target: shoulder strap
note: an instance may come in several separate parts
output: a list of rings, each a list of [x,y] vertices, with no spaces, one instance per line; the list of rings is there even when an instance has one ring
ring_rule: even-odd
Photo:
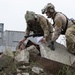
[[[59,13],[63,14],[66,18],[66,25],[64,29],[63,30],[63,25],[62,27],[61,34],[63,34],[64,35],[68,26],[68,19],[66,15],[65,15],[61,12],[56,12],[54,15],[53,21],[57,13]],[[54,22],[53,27],[55,23],[56,22]]]
[[[54,26],[55,22],[54,20],[56,15],[58,12],[55,12],[53,20],[53,23],[54,21],[53,26]]]

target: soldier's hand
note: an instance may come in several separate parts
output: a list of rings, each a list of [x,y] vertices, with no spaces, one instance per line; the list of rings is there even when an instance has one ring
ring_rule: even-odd
[[[55,50],[54,42],[52,40],[51,44],[50,48],[51,46],[51,50]]]
[[[25,42],[23,41],[27,40],[25,38],[20,41],[18,42],[21,44]]]
[[[46,38],[44,36],[41,40],[41,42],[46,43]]]

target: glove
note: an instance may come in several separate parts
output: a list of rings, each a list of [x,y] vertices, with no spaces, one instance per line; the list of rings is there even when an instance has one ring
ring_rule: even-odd
[[[47,46],[51,48],[50,49],[54,51],[55,50],[54,43],[55,42],[51,41],[49,46]]]
[[[51,45],[51,50],[55,50],[54,43],[52,40]]]

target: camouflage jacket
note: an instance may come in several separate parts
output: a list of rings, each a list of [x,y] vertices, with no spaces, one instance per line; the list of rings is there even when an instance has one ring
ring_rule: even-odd
[[[54,23],[53,25],[55,30],[54,30],[52,38],[52,41],[56,41],[56,40],[59,36],[61,34],[62,30],[64,30],[66,26],[66,22],[67,24],[67,28],[71,26],[73,23],[70,21],[72,20],[70,20],[63,14],[59,12],[58,11],[53,19]],[[65,34],[64,33],[64,35],[65,35]]]
[[[53,28],[51,24],[44,16],[37,14],[36,13],[37,18],[36,22],[34,26],[32,25],[28,25],[27,23],[27,27],[25,32],[25,36],[29,35],[31,30],[32,31],[34,32],[32,33],[43,33],[45,35],[43,36],[48,36],[50,32],[53,32]]]

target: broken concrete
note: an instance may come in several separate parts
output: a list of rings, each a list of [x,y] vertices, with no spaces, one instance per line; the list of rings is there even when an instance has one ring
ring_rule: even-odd
[[[33,54],[32,53],[30,57],[31,61],[32,61],[38,64],[38,66],[43,66],[41,67],[50,73],[54,74],[52,75],[57,75],[59,72],[63,70],[63,68],[68,67],[69,68],[68,71],[70,71],[72,75],[72,70],[75,75],[74,70],[75,72],[75,68],[71,66],[64,64],[63,64],[59,62],[57,62],[53,60],[47,59],[43,57]],[[65,69],[65,74],[67,71],[67,69]]]
[[[56,42],[55,45],[55,51],[53,51],[49,48],[47,47],[45,43],[41,43],[40,46],[41,56],[46,58],[49,59],[56,61],[61,63],[66,64],[71,66],[75,60],[75,55],[72,54],[68,52],[66,47],[65,46],[60,44]]]
[[[57,50],[53,51],[46,46],[46,44],[40,44],[40,48],[41,56],[37,55],[39,54],[39,50],[37,50],[37,49],[34,45],[30,46],[23,50],[17,50],[15,54],[15,55],[10,51],[12,50],[8,49],[0,56],[0,67],[1,65],[0,70],[0,75],[75,75],[75,69],[74,58],[75,56],[69,53],[68,52],[64,46],[59,44],[60,43],[56,43],[55,45],[56,49]],[[70,59],[71,57],[71,61]]]

